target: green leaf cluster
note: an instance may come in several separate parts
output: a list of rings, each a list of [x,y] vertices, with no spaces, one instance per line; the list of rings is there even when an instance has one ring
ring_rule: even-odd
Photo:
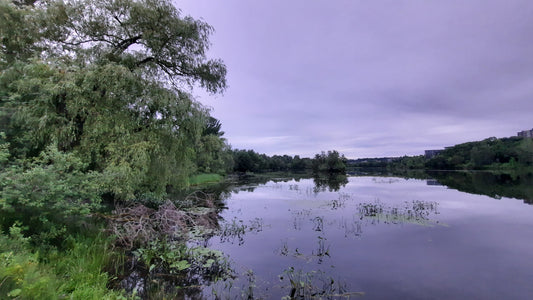
[[[70,153],[61,152],[50,146],[46,151],[42,152],[41,156],[23,166],[19,165],[14,165],[0,173],[1,200],[2,209],[13,212],[20,208],[48,210],[66,215],[77,214],[86,214],[99,207],[101,187],[99,174],[92,171],[86,171],[86,166],[80,158]]]
[[[227,259],[222,252],[202,247],[187,247],[184,243],[169,242],[157,240],[144,247],[139,248],[134,251],[134,255],[140,259],[145,265],[150,273],[186,274],[189,272],[207,277],[212,277],[215,281],[217,276],[221,278],[230,276],[233,272]]]
[[[23,159],[35,157],[50,147],[77,156],[87,165],[87,170],[98,172],[105,179],[103,189],[120,199],[131,200],[145,193],[164,194],[167,186],[186,186],[188,177],[196,172],[199,164],[201,169],[218,172],[224,168],[224,160],[220,154],[226,143],[217,135],[203,135],[211,121],[208,111],[189,94],[193,86],[197,85],[213,93],[225,90],[225,65],[219,60],[211,60],[206,57],[212,28],[205,22],[182,16],[170,1],[130,0],[38,1],[29,5],[2,0],[0,11],[2,25],[0,44],[0,105],[2,130],[6,132],[12,156]]]

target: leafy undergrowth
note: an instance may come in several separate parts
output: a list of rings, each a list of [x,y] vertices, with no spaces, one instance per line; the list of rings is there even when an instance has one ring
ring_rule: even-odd
[[[22,235],[21,227],[15,225],[10,228],[9,234],[0,234],[0,299],[126,299],[121,291],[114,291],[106,288],[111,276],[103,270],[109,265],[112,259],[117,259],[116,254],[109,249],[109,241],[100,235],[92,237],[70,237],[66,240],[64,249],[49,251],[43,255],[30,244],[30,239]]]

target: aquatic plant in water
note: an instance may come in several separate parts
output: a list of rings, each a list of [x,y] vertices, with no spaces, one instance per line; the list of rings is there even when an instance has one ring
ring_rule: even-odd
[[[256,218],[249,221],[249,225],[245,225],[244,220],[238,220],[237,218],[233,218],[230,222],[227,222],[222,225],[219,232],[220,240],[222,242],[228,242],[233,243],[237,241],[239,246],[240,245],[244,244],[244,237],[246,233],[257,233],[262,231],[264,226],[264,221],[260,218]]]
[[[234,277],[234,273],[229,260],[222,252],[200,246],[196,247],[188,247],[184,244],[179,242],[153,241],[146,247],[136,249],[133,253],[138,262],[138,269],[144,275],[138,280],[142,282],[140,286],[137,284],[132,288],[137,288],[136,292],[144,297],[148,297],[156,295],[165,295],[174,293],[175,296],[181,293],[189,295],[199,293],[203,285]]]
[[[386,224],[412,223],[422,225],[431,225],[432,221],[429,217],[432,214],[439,214],[438,209],[438,202],[428,201],[414,200],[410,202],[406,201],[400,206],[386,205],[377,200],[372,203],[360,203],[357,208],[358,213],[360,220],[368,220],[373,224],[382,222]]]
[[[365,292],[350,292],[347,284],[327,275],[326,273],[320,270],[316,270],[305,272],[299,268],[298,270],[293,267],[286,268],[282,274],[278,276],[281,282],[285,284],[285,288],[289,290],[289,294],[284,296],[282,299],[290,300],[295,299],[336,299],[360,296],[364,296]]]

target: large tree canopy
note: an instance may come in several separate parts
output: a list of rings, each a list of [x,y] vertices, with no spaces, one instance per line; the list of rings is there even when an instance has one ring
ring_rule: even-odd
[[[51,47],[59,42],[59,48],[47,47],[60,55],[67,54],[87,62],[111,62],[123,65],[147,79],[167,80],[178,85],[184,83],[190,84],[196,82],[211,92],[217,92],[225,89],[225,65],[219,60],[206,60],[206,52],[209,47],[208,37],[212,32],[212,27],[205,23],[188,17],[181,17],[179,12],[169,1],[153,0],[76,0],[67,3],[53,2],[50,6],[50,21],[53,25],[47,28],[54,28],[58,21],[62,23],[60,28],[51,36]]]
[[[224,64],[219,60],[209,60],[206,55],[209,45],[208,37],[214,31],[208,24],[182,15],[168,0],[128,0],[12,1],[0,0],[0,94],[2,113],[2,130],[7,133],[13,155],[20,157],[34,157],[51,145],[62,151],[73,152],[86,162],[89,169],[103,173],[108,179],[108,190],[123,198],[132,198],[138,192],[163,192],[168,185],[181,185],[195,168],[196,149],[209,119],[208,111],[189,94],[196,84],[212,93],[222,92],[226,86]]]

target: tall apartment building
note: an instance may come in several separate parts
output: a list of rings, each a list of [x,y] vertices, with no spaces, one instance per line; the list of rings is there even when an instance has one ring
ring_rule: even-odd
[[[522,131],[517,133],[517,136],[522,137],[524,137],[533,138],[533,128],[532,130],[528,130]]]

